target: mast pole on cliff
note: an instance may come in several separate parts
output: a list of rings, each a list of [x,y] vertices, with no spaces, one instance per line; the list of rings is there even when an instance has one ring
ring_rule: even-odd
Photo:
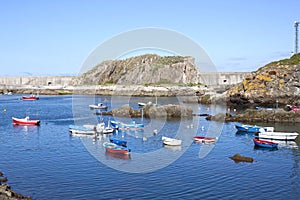
[[[295,54],[299,53],[298,52],[298,26],[300,23],[300,22],[295,21],[294,25],[295,27]]]

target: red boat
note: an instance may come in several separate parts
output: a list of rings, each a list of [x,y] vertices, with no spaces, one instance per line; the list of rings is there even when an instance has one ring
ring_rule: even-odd
[[[22,96],[22,100],[29,100],[30,101],[35,100],[39,100],[39,97],[34,95],[32,95],[28,97],[24,96]]]
[[[198,142],[208,143],[212,143],[216,141],[216,138],[201,136],[194,136],[194,140]]]
[[[288,105],[287,107],[291,110],[295,111],[296,112],[300,111],[300,108],[296,106],[293,105],[293,106]]]
[[[128,154],[130,153],[130,149],[126,148],[128,147],[120,146],[119,145],[109,142],[104,142],[103,145],[105,148],[107,152],[111,153],[124,154]]]
[[[30,120],[28,116],[22,119],[12,117],[12,121],[14,125],[38,125],[40,124],[40,120]]]

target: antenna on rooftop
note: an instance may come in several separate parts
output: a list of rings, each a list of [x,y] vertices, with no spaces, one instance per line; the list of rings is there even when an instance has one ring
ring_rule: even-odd
[[[299,53],[298,52],[298,26],[300,23],[300,22],[295,21],[294,25],[295,29],[295,54]]]

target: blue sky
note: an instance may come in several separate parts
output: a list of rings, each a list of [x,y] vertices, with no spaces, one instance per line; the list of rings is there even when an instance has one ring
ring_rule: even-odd
[[[143,27],[154,27],[174,30],[190,38],[203,48],[214,63],[218,71],[253,71],[269,62],[288,57],[294,49],[295,32],[294,27],[294,21],[300,21],[300,1],[292,0],[285,1],[281,0],[261,0],[241,1],[235,0],[187,1],[169,1],[155,0],[149,1],[127,0],[96,1],[88,0],[52,0],[38,1],[28,0],[24,1],[16,0],[0,0],[0,70],[0,76],[25,75],[51,75],[78,74],[83,63],[88,56],[98,45],[114,36],[124,32]]]

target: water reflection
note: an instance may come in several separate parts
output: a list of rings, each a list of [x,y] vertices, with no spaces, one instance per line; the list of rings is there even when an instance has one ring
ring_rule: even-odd
[[[164,145],[164,148],[169,150],[172,151],[181,151],[182,150],[181,146],[174,146]]]
[[[105,157],[108,158],[116,159],[127,160],[131,159],[130,154],[113,153],[109,152],[105,152]]]

